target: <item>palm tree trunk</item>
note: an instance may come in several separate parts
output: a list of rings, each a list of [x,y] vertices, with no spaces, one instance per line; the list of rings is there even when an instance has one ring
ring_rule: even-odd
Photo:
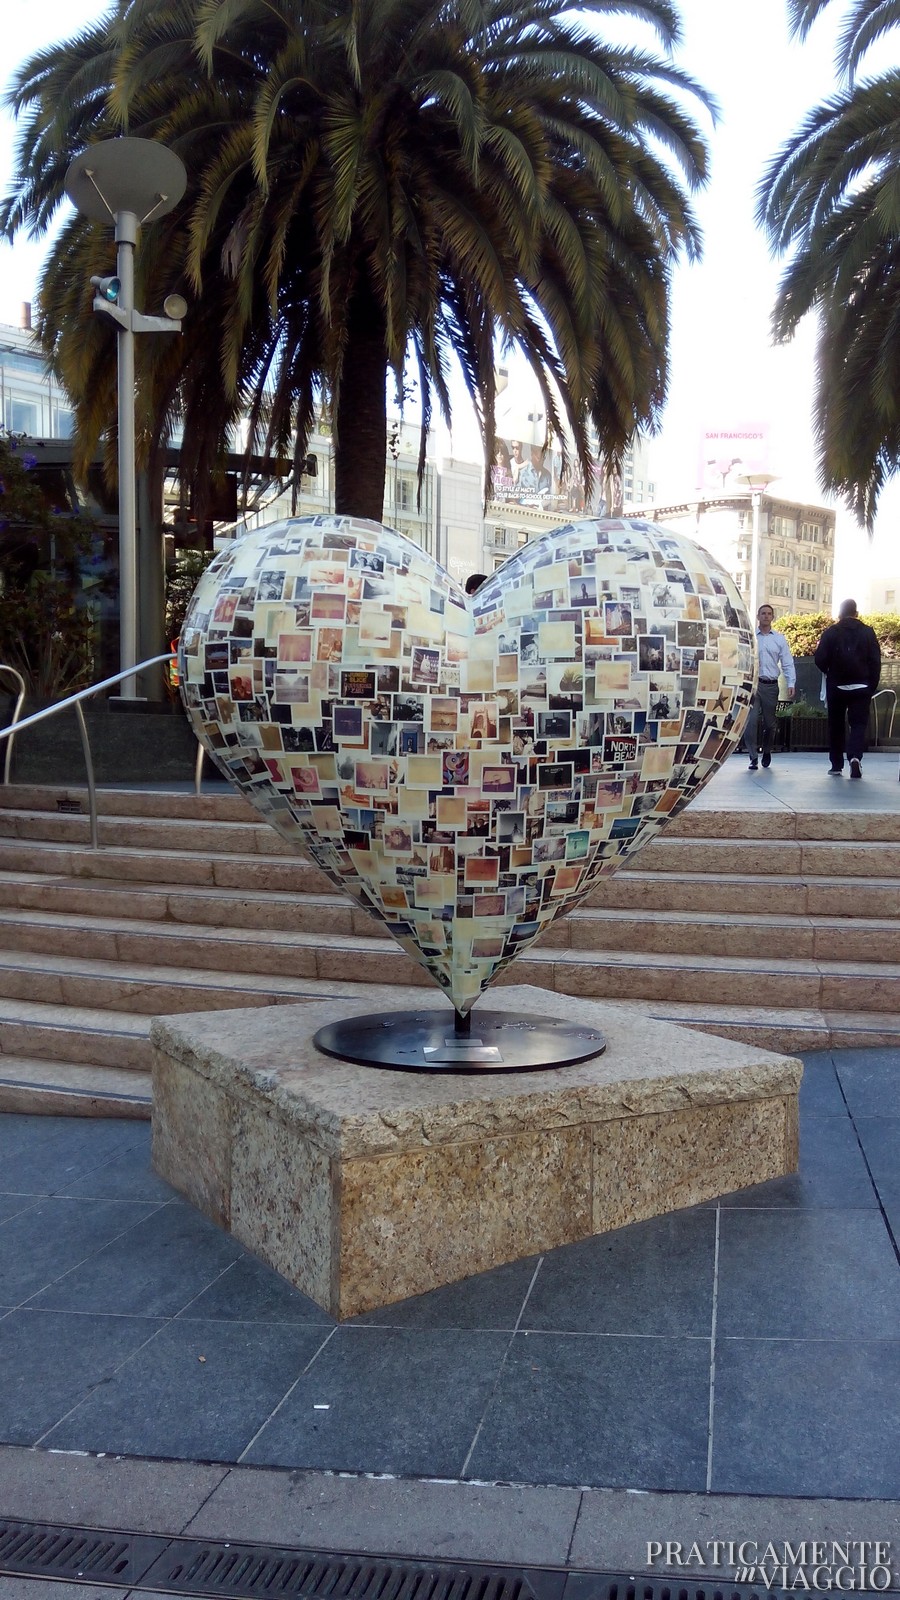
[[[348,338],[340,389],[334,416],[335,483],[335,511],[382,521],[386,470],[386,383],[387,365],[384,315],[363,275],[353,294],[348,314]]]

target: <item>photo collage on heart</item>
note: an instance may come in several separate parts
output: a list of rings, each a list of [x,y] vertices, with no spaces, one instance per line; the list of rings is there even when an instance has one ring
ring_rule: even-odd
[[[494,977],[619,862],[651,837],[699,790],[738,742],[754,688],[755,645],[734,580],[701,548],[663,528],[635,520],[592,520],[557,528],[529,542],[470,598],[422,548],[382,525],[348,516],[287,519],[246,535],[212,561],[191,603],[179,644],[182,696],[196,732],[220,768],[279,832],[377,917],[465,1012]]]

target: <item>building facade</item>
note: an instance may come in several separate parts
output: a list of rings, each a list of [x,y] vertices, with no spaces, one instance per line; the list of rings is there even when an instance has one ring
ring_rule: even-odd
[[[832,612],[836,522],[835,511],[824,507],[783,499],[772,493],[748,490],[666,504],[648,502],[634,508],[632,513],[682,532],[710,551],[733,576],[752,616],[763,602],[772,605],[776,615]]]
[[[19,327],[0,325],[0,421],[9,432],[47,439],[65,439],[72,436],[73,415],[66,393],[48,371],[42,355],[35,345],[31,325],[31,305],[24,303]]]

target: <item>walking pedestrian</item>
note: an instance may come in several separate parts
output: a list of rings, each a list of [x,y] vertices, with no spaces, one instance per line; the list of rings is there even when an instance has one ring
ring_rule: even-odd
[[[825,629],[814,654],[815,663],[825,676],[829,735],[830,775],[842,775],[845,749],[849,762],[851,779],[862,779],[861,764],[864,751],[870,704],[879,682],[881,671],[881,651],[874,629],[860,621],[855,600],[849,599],[841,603],[838,621]]]
[[[745,747],[749,754],[749,771],[757,770],[760,749],[763,769],[770,767],[776,726],[776,711],[778,700],[778,676],[780,668],[785,677],[787,698],[792,701],[795,692],[796,674],[792,655],[785,634],[773,629],[774,609],[767,603],[758,608],[756,633],[759,663],[758,687],[745,731]]]

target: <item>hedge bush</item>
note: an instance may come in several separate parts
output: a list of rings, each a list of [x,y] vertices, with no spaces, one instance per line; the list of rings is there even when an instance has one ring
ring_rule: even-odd
[[[794,657],[811,657],[823,632],[835,619],[825,613],[787,615],[776,619],[776,628],[785,634]],[[861,620],[874,628],[885,660],[900,659],[900,615],[893,613],[874,613],[861,616]]]

